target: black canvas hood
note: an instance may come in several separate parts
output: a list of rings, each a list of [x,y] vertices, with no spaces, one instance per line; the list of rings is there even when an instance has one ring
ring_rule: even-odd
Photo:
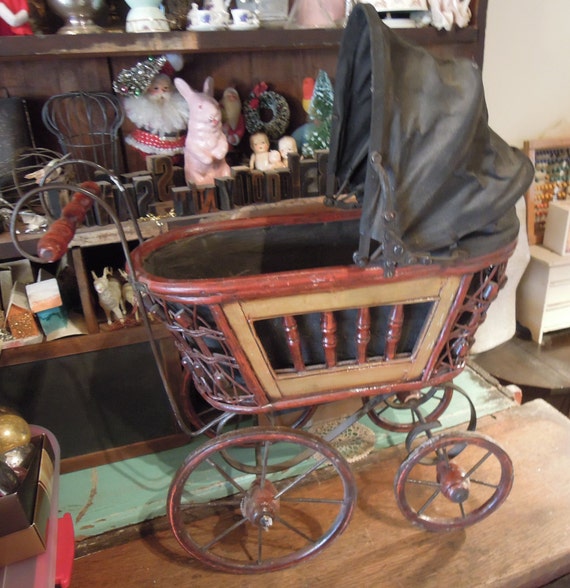
[[[386,229],[392,230],[410,252],[429,252],[457,247],[463,239],[486,238],[499,232],[505,240],[514,239],[518,231],[518,222],[514,210],[515,202],[524,194],[533,178],[533,166],[522,152],[511,147],[489,128],[481,72],[475,63],[467,59],[438,59],[426,50],[408,43],[383,24],[375,9],[369,4],[356,4],[348,20],[341,44],[335,83],[335,98],[329,162],[329,184],[331,193],[338,189],[355,192],[363,208],[360,233],[386,246]],[[395,212],[387,222],[386,208]],[[497,239],[491,239],[487,245],[495,248]]]

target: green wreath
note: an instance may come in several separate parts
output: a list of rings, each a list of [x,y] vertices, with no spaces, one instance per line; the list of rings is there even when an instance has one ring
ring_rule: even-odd
[[[285,98],[281,95],[273,91],[269,91],[266,84],[263,82],[255,86],[244,106],[245,125],[248,133],[253,134],[259,132],[264,132],[270,139],[274,140],[278,139],[284,135],[289,124],[290,120],[290,108]],[[262,121],[260,114],[262,108],[271,111],[273,116],[270,120],[266,122]]]

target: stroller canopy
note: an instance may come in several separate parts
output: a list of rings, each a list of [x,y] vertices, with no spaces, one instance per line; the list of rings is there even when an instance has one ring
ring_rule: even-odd
[[[467,59],[437,59],[426,50],[408,43],[383,24],[372,4],[357,3],[349,17],[341,45],[335,83],[335,97],[329,161],[329,197],[334,191],[354,192],[363,207],[360,229],[361,237],[378,241],[380,249],[386,249],[386,230],[393,230],[406,249],[413,252],[438,252],[456,248],[463,240],[484,239],[479,249],[496,248],[497,240],[487,238],[500,233],[502,242],[515,239],[519,227],[513,204],[525,193],[533,177],[532,164],[520,151],[509,146],[489,128],[481,74],[476,64]],[[378,173],[378,162],[383,171]]]

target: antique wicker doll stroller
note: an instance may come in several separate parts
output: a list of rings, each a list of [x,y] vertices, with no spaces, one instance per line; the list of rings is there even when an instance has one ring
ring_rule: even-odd
[[[315,555],[346,528],[355,504],[356,488],[350,466],[333,443],[367,414],[375,424],[406,433],[408,455],[394,477],[395,500],[406,518],[430,531],[465,527],[491,514],[508,496],[513,480],[512,463],[503,448],[476,432],[474,408],[465,429],[438,433],[438,419],[460,391],[451,380],[462,371],[476,330],[505,279],[505,267],[519,231],[513,205],[533,178],[531,164],[488,129],[480,73],[468,61],[438,61],[425,51],[404,42],[383,25],[371,5],[357,3],[347,23],[336,76],[335,109],[327,195],[270,214],[261,209],[252,214],[175,229],[141,244],[126,259],[140,301],[163,321],[174,337],[191,389],[217,411],[210,438],[197,444],[178,471],[170,488],[167,510],[173,531],[182,547],[193,557],[220,570],[241,573],[274,571]],[[315,407],[329,402],[357,398],[359,407],[321,437],[308,430]],[[172,407],[184,430],[189,431],[195,404],[183,394],[170,394]],[[388,409],[404,418],[387,418]],[[94,198],[82,187],[79,193]]]

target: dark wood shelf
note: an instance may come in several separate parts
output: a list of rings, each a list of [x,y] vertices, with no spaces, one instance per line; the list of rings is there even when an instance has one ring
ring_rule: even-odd
[[[11,239],[9,232],[0,233],[0,264],[8,260],[14,259],[22,257],[15,247]],[[37,244],[41,234],[37,233],[30,233],[28,234],[22,234],[18,236],[20,246],[27,252],[35,256]]]
[[[339,46],[343,29],[265,29],[261,28],[254,31],[217,31],[207,32],[173,31],[166,33],[111,33],[76,35],[40,35],[5,38],[0,46],[0,61],[13,61],[23,59],[65,59],[98,57],[103,58],[158,54],[175,52],[182,53],[218,53],[242,51],[296,51]],[[400,35],[417,43],[429,45],[475,43],[480,32],[476,26],[456,30],[450,33],[436,30],[433,26],[420,29],[397,29]]]
[[[142,326],[138,326],[124,329],[104,331],[94,334],[78,335],[36,344],[13,348],[5,349],[0,352],[0,368],[10,366],[40,361],[61,357],[140,343],[148,341],[147,330]],[[152,325],[153,336],[157,339],[170,337],[169,331],[161,324]]]
[[[97,225],[88,227],[79,227],[74,238],[69,247],[88,247],[120,242],[118,231],[113,225]],[[13,243],[9,232],[0,233],[0,265],[3,261],[22,257]],[[22,249],[32,255],[37,255],[37,242],[44,233],[38,232],[18,235],[18,241]],[[154,221],[138,222],[143,239],[150,238],[159,234],[161,229]],[[123,230],[128,241],[136,241],[137,237],[131,221],[124,221],[122,224]],[[169,219],[164,219],[164,225],[169,225]],[[191,221],[177,219],[179,223]]]

